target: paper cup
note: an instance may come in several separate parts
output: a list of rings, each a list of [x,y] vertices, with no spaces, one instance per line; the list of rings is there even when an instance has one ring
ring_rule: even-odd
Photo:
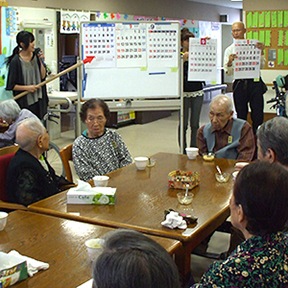
[[[148,163],[148,157],[136,157],[134,158],[135,164],[138,170],[144,170],[146,167]]]
[[[103,249],[102,246],[104,242],[104,240],[100,238],[96,238],[94,239],[90,239],[85,242],[85,245],[87,249],[88,255],[91,260],[92,261],[96,260],[98,256],[102,253]]]

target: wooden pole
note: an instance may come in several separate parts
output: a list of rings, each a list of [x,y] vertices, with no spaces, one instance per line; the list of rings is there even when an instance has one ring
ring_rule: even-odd
[[[37,90],[38,89],[43,86],[52,81],[79,67],[87,63],[91,63],[94,57],[88,57],[82,61],[79,62],[66,69],[59,73],[44,81],[36,85]],[[19,94],[14,97],[14,100],[16,100],[28,94],[29,92],[30,91],[25,91]]]

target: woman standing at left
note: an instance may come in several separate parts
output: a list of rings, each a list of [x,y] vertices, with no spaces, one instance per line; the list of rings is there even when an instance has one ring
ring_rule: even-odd
[[[27,31],[22,31],[17,34],[16,38],[17,46],[14,48],[12,56],[8,57],[7,64],[9,67],[8,77],[6,90],[12,90],[14,97],[24,91],[28,91],[30,93],[16,100],[22,109],[26,108],[42,119],[45,114],[47,113],[48,99],[47,93],[45,85],[40,88],[36,85],[45,80],[46,74],[46,69],[42,61],[44,57],[43,52],[40,50],[36,56],[35,47],[35,39],[33,34]]]

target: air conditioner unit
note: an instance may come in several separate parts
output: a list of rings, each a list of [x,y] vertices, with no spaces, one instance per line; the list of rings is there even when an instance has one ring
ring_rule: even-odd
[[[23,20],[21,23],[22,27],[25,28],[42,29],[51,29],[53,25],[53,23],[46,20]]]

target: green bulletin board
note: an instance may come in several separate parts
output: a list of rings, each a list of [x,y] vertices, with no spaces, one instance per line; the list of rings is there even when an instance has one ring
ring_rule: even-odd
[[[246,11],[246,25],[247,31],[246,35],[247,39],[257,39],[265,44],[265,49],[266,65],[265,69],[288,69],[288,10],[283,11],[274,10],[276,11]]]

